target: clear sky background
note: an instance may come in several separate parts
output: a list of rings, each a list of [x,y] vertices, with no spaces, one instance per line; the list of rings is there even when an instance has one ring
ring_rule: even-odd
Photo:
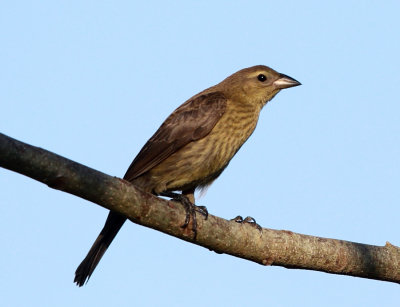
[[[137,153],[170,112],[194,94],[218,82],[239,69],[258,64],[265,64],[302,82],[302,86],[282,91],[263,109],[257,129],[221,176],[197,203],[208,207],[209,213],[229,219],[239,214],[252,216],[264,227],[383,246],[387,241],[400,246],[400,100],[400,1],[355,1],[182,1],[1,1],[0,9],[0,132],[33,145],[39,146],[111,175],[122,176]],[[222,255],[132,223],[126,223],[86,286],[80,289],[73,284],[74,271],[87,252],[102,227],[108,212],[103,208],[71,195],[53,190],[31,179],[0,168],[0,306],[356,306],[399,306],[400,290],[397,284],[322,273],[263,266],[226,255]]]

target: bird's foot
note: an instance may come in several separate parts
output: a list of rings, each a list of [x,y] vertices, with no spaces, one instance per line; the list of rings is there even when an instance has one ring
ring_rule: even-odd
[[[255,219],[249,216],[247,216],[244,220],[242,216],[238,215],[238,216],[232,219],[232,221],[243,224],[246,223],[253,227],[257,228],[260,232],[262,229],[262,227],[258,224],[257,224]]]
[[[186,212],[186,216],[185,221],[183,225],[181,225],[181,228],[186,228],[189,224],[191,217],[192,219],[192,230],[194,234],[194,240],[196,239],[197,235],[197,220],[196,213],[199,213],[204,216],[205,220],[208,218],[208,211],[206,207],[204,206],[197,206],[190,201],[188,197],[182,194],[171,192],[164,192],[160,194],[161,196],[170,197],[172,200],[180,202],[183,206]]]

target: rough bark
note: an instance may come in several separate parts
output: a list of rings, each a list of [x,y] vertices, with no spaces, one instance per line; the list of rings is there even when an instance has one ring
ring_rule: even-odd
[[[181,239],[221,253],[225,253],[264,265],[274,265],[288,268],[305,269],[400,283],[400,249],[387,242],[385,246],[376,246],[300,234],[289,231],[263,228],[260,230],[250,225],[227,220],[211,215],[205,220],[199,215],[197,237],[194,241],[190,225],[185,230],[180,227],[185,219],[185,211],[180,204],[162,199],[141,191],[126,181],[100,172],[40,148],[23,143],[0,133],[0,166],[19,173],[46,184],[50,187],[78,196],[111,210],[119,212],[135,223],[158,230]]]

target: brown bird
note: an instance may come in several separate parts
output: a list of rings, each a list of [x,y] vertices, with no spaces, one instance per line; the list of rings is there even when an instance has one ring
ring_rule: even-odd
[[[218,177],[227,166],[232,158],[252,133],[256,126],[261,109],[269,101],[282,89],[301,85],[298,81],[286,75],[281,74],[266,66],[259,65],[241,70],[228,77],[220,83],[205,90],[189,99],[174,111],[147,142],[133,161],[125,174],[124,179],[139,187],[143,190],[156,195],[168,196],[181,201],[187,212],[185,224],[181,227],[186,227],[192,217],[193,232],[196,236],[196,211],[207,216],[207,210],[203,207],[194,206],[194,190],[207,187]],[[80,287],[89,279],[101,258],[124,223],[126,218],[120,214],[110,211],[104,227],[85,258],[76,270],[74,282]],[[174,193],[179,190],[182,194]]]

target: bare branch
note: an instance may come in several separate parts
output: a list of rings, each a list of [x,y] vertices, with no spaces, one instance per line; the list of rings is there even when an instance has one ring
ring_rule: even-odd
[[[46,184],[52,188],[76,195],[106,208],[121,213],[135,223],[158,230],[181,239],[221,253],[225,253],[264,265],[274,265],[288,268],[305,269],[400,283],[400,249],[387,242],[385,246],[374,246],[339,240],[322,238],[294,233],[289,231],[268,229],[264,228],[260,231],[248,224],[241,224],[210,215],[207,220],[199,218],[197,238],[194,242],[190,225],[186,230],[180,227],[185,219],[185,212],[181,205],[162,199],[141,191],[126,181],[105,174],[40,148],[28,145],[0,133],[0,166],[27,176]]]

